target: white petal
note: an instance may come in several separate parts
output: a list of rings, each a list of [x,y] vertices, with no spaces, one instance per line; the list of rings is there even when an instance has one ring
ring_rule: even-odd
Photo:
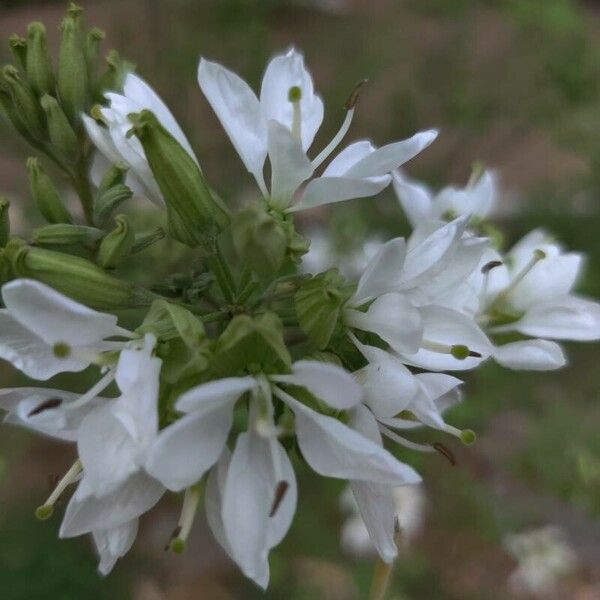
[[[402,174],[397,171],[393,173],[393,186],[399,202],[408,220],[413,227],[428,217],[431,211],[431,195],[426,187],[420,184],[410,181],[402,176]]]
[[[438,352],[422,348],[415,354],[401,353],[401,357],[404,362],[426,369],[434,371],[451,370],[467,370],[476,367],[491,354],[492,350],[491,344],[487,337],[475,322],[469,317],[454,310],[439,306],[431,305],[420,309],[424,324],[423,335],[423,340],[448,346],[459,345],[465,345],[472,351],[479,353],[480,357],[470,356],[463,360],[456,359],[450,353]]]
[[[556,339],[580,341],[594,341],[600,339],[600,303],[574,296],[566,296],[537,304],[529,309],[520,321],[510,327],[515,330],[530,336]]]
[[[358,284],[357,289],[352,299],[353,305],[359,305],[363,302],[395,289],[396,285],[401,281],[404,262],[406,255],[406,243],[404,238],[395,238],[385,243],[379,250],[374,258],[370,260]]]
[[[411,159],[418,154],[433,142],[437,136],[437,131],[431,130],[418,133],[406,140],[389,144],[379,148],[375,151],[355,164],[345,175],[359,178],[381,176],[390,173]]]
[[[404,485],[420,481],[419,475],[410,467],[400,462],[382,447],[335,419],[316,412],[288,396],[285,401],[296,414],[296,435],[303,456],[311,467],[319,474],[331,477],[346,479],[354,479],[394,485]]]
[[[15,367],[33,379],[46,380],[58,373],[65,372],[74,372],[81,371],[87,367],[88,363],[79,359],[67,358],[57,358],[54,354],[52,347],[46,343],[39,337],[23,326],[12,317],[6,309],[0,309],[0,358],[7,360]]]
[[[146,467],[147,471],[171,490],[179,491],[197,482],[210,467],[216,462],[223,451],[232,424],[234,400],[221,398],[219,404],[212,404],[184,416],[161,432],[151,449]]]
[[[289,527],[295,506],[295,485],[294,474],[284,449],[276,442],[276,451],[283,466],[282,473],[285,478],[292,477],[287,493],[292,492],[292,497],[283,499],[282,503],[291,501],[293,506],[287,508],[283,516],[270,516],[278,482],[275,476],[269,446],[270,442],[254,433],[243,433],[238,436],[235,449],[230,463],[223,494],[222,511],[223,524],[231,555],[247,577],[251,578],[264,589],[267,585],[269,576],[268,550],[282,539]]]
[[[165,104],[152,88],[142,79],[137,75],[133,73],[129,73],[126,78],[123,87],[123,94],[138,105],[140,110],[147,109],[153,112],[163,126],[181,145],[196,162],[198,162],[192,149],[185,135],[179,126],[173,115]]]
[[[382,191],[389,184],[390,180],[388,176],[366,179],[343,177],[328,177],[324,176],[311,180],[305,188],[299,201],[294,204],[288,211],[289,213],[356,198],[363,198],[375,195]]]
[[[113,142],[107,127],[101,126],[92,118],[84,114],[82,117],[83,123],[90,138],[99,151],[107,160],[109,164],[115,164],[122,161],[122,157]]]
[[[108,575],[116,563],[117,560],[125,555],[130,549],[137,535],[138,529],[138,518],[111,529],[96,530],[92,532],[93,537],[99,557],[99,564],[98,569],[101,575]]]
[[[123,425],[112,413],[110,409],[110,403],[94,409],[82,422],[78,434],[78,453],[82,463],[88,484],[93,494],[99,497],[112,493],[128,478],[138,470],[143,462],[137,445]]]
[[[17,279],[2,286],[2,296],[7,309],[14,318],[49,344],[64,342],[74,346],[82,346],[91,345],[111,336],[119,335],[120,331],[117,325],[117,317],[110,314],[97,312],[73,300],[42,283],[27,279]]]
[[[494,359],[501,365],[509,369],[542,371],[559,369],[566,364],[566,359],[561,348],[557,343],[546,340],[537,339],[521,341],[505,344],[494,349]]]
[[[268,124],[268,149],[272,172],[271,193],[272,200],[281,207],[287,207],[291,202],[294,194],[302,182],[309,178],[314,172],[310,161],[302,149],[299,141],[295,139],[287,128],[272,119]]]
[[[224,404],[238,399],[246,392],[256,387],[256,380],[252,377],[233,377],[225,378],[209,382],[190,389],[180,396],[176,403],[175,408],[182,412],[191,412],[205,408],[207,405]]]
[[[222,514],[222,498],[230,462],[232,457],[229,449],[225,447],[221,456],[208,477],[205,493],[205,510],[208,524],[216,540],[227,553],[231,557],[231,553],[224,529]]]
[[[315,396],[333,408],[340,410],[346,410],[358,404],[362,398],[362,391],[361,387],[350,374],[342,368],[333,364],[318,361],[304,360],[294,363],[291,375],[272,376],[272,380],[299,386],[306,388]]]
[[[435,401],[449,393],[463,383],[461,380],[453,376],[442,373],[419,373],[415,377],[421,389],[430,399]]]
[[[159,483],[141,471],[131,476],[119,489],[99,499],[85,489],[87,485],[85,475],[75,493],[68,504],[59,534],[61,538],[78,536],[95,530],[108,529],[119,526],[138,517],[154,506],[164,493],[164,487]]]
[[[377,150],[369,140],[361,140],[350,144],[337,154],[332,160],[323,172],[323,177],[328,177],[335,178],[348,176],[349,171],[359,162],[363,159],[373,154]]]
[[[379,297],[370,305],[366,313],[349,309],[345,310],[345,321],[349,326],[375,333],[391,346],[397,352],[413,352],[418,349],[421,342],[423,331],[423,323],[419,310],[414,307],[406,297],[400,294],[390,293]]]
[[[292,48],[287,54],[277,56],[270,61],[264,75],[261,88],[260,101],[263,112],[267,120],[275,120],[289,130],[292,128],[293,106],[288,97],[290,88],[296,86],[301,90],[300,108],[301,112],[301,127],[302,147],[305,152],[311,145],[317,131],[322,123],[324,110],[322,100],[315,94],[311,75],[305,67],[302,54]]]
[[[68,404],[77,399],[81,395],[61,390],[45,388],[22,387],[16,388],[0,389],[0,408],[9,412],[3,420],[8,423],[23,426],[42,434],[62,440],[75,442],[77,438],[77,432],[82,421],[93,408],[106,400],[99,398],[78,408],[68,408]],[[61,404],[54,408],[47,408],[36,414],[32,414],[38,407],[43,407],[44,403],[60,398]]]
[[[413,375],[400,360],[389,353],[375,347],[365,346],[361,344],[358,349],[370,360],[368,365],[355,374],[363,387],[365,395],[365,402],[378,417],[386,418],[394,416],[407,407],[417,390],[417,384]]]
[[[198,71],[198,79],[200,87],[217,116],[249,172],[262,179],[262,172],[267,153],[267,128],[260,104],[255,94],[250,88],[240,77],[216,63],[201,59]]]

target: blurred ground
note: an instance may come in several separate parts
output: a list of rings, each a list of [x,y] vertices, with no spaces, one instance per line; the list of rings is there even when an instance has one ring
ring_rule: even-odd
[[[580,289],[587,294],[600,295],[600,3],[569,0],[311,0],[92,0],[83,2],[90,22],[108,31],[106,48],[114,47],[133,62],[169,104],[193,141],[204,170],[224,197],[235,203],[253,192],[252,183],[196,86],[195,73],[199,54],[220,61],[257,85],[268,56],[292,43],[303,49],[328,111],[316,148],[340,125],[343,102],[358,78],[370,77],[349,139],[367,136],[379,144],[434,126],[441,128],[441,138],[407,170],[434,185],[464,184],[475,159],[498,170],[504,191],[498,220],[508,244],[534,225],[549,228],[569,246],[586,251],[591,258]],[[544,375],[507,373],[491,365],[467,378],[466,401],[449,420],[478,431],[478,444],[467,449],[444,439],[458,457],[455,468],[438,456],[406,454],[406,459],[423,473],[428,497],[425,529],[396,567],[390,599],[491,600],[517,597],[506,582],[517,564],[501,543],[505,535],[551,524],[561,527],[579,562],[575,573],[560,581],[546,598],[589,600],[600,598],[600,423],[598,346],[568,347],[572,365],[559,373]],[[0,597],[4,600],[155,600],[283,598],[292,600],[365,598],[373,562],[345,557],[337,544],[343,516],[337,505],[342,486],[300,470],[300,508],[288,539],[272,554],[272,586],[265,596],[241,578],[214,542],[202,517],[197,520],[189,549],[180,557],[162,552],[178,516],[178,499],[170,498],[145,519],[135,550],[103,581],[96,576],[94,556],[86,540],[57,541],[58,517],[44,524],[33,520],[33,509],[45,499],[51,475],[66,470],[74,451],[4,426],[0,436]],[[325,226],[343,250],[357,245],[378,231],[397,234],[406,231],[399,209],[390,194],[373,203],[359,201],[306,217],[306,227]],[[0,194],[7,194],[20,213],[17,228],[32,221],[23,160],[27,150],[17,145],[4,124],[0,124]],[[56,39],[64,3],[0,0],[0,39],[24,30],[30,20],[43,20]],[[6,367],[2,379],[9,386],[16,380]],[[0,58],[8,60],[8,50],[0,48]]]

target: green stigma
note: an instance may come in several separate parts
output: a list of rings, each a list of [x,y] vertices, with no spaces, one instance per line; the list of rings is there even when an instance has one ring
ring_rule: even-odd
[[[171,540],[169,544],[169,548],[172,552],[177,554],[181,554],[184,552],[185,548],[185,541],[178,537],[176,537]]]
[[[451,348],[451,355],[455,358],[459,360],[465,360],[470,354],[469,348],[465,345],[453,345]]]
[[[52,505],[41,505],[35,509],[35,515],[38,520],[43,521],[47,520],[53,515],[54,509]]]
[[[462,431],[461,430],[460,438],[464,445],[471,445],[475,443],[476,439],[476,435],[474,431],[470,429],[466,429]]]
[[[56,342],[53,347],[53,351],[54,355],[58,358],[68,358],[71,353],[71,347],[67,343],[63,342]]]
[[[288,92],[288,98],[289,102],[295,103],[300,101],[302,97],[302,91],[300,87],[298,86],[291,86]]]

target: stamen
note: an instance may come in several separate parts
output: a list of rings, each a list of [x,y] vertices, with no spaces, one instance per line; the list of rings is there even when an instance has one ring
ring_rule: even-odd
[[[317,169],[331,154],[341,142],[350,128],[353,119],[356,103],[357,103],[360,91],[363,86],[368,80],[364,79],[357,84],[350,95],[344,106],[347,112],[344,120],[339,130],[330,142],[317,156],[312,162],[313,169]]]
[[[288,100],[292,103],[293,109],[292,125],[291,132],[293,137],[298,140],[301,140],[301,107],[300,103],[302,96],[302,89],[298,86],[292,86],[288,92]]]
[[[421,343],[422,348],[434,352],[444,354],[449,354],[459,360],[464,360],[468,357],[482,358],[482,354],[476,351],[472,350],[467,346],[462,344],[448,345],[423,339],[422,345]]]
[[[40,520],[47,520],[52,516],[55,504],[67,487],[78,479],[82,469],[81,461],[78,458],[64,476],[58,483],[44,504],[35,509],[35,516]]]
[[[273,503],[268,517],[273,517],[276,513],[280,506],[289,488],[289,483],[283,480],[278,482],[275,491]]]
[[[421,444],[413,442],[399,435],[380,423],[378,425],[380,431],[386,436],[390,439],[409,449],[424,452],[430,453],[436,451],[431,445],[427,444]]]
[[[109,370],[98,382],[77,400],[64,405],[64,410],[69,410],[78,408],[93,400],[107,387],[111,384],[115,377],[115,368]]]
[[[487,263],[481,268],[481,272],[484,274],[488,274],[491,270],[495,268],[503,265],[503,262],[499,260],[495,260]]]
[[[51,409],[56,408],[62,404],[63,400],[60,398],[51,398],[42,402],[36,407],[29,412],[27,416],[30,417],[37,415],[47,410]]]
[[[524,267],[513,279],[509,285],[496,296],[491,305],[494,306],[503,302],[524,278],[528,275],[538,262],[546,258],[546,253],[540,249],[536,249],[533,253],[532,257]]]
[[[443,444],[439,442],[432,443],[432,447],[448,460],[448,461],[452,466],[456,466],[457,463],[454,454]]]
[[[186,542],[192,527],[195,517],[200,498],[200,492],[198,486],[196,485],[186,489],[181,513],[178,526],[173,533],[172,539],[169,544],[169,549],[175,553],[180,554],[184,551]]]

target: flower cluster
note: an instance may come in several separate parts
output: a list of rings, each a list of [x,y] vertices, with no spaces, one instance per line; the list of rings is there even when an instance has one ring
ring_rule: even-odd
[[[301,54],[293,49],[270,60],[258,96],[238,75],[202,58],[197,72],[200,88],[258,187],[256,198],[235,212],[211,187],[185,134],[158,95],[112,52],[108,56],[108,72],[96,74],[100,31],[85,29],[79,7],[71,6],[65,19],[57,74],[48,57],[43,25],[30,24],[27,37],[10,40],[18,64],[5,67],[0,84],[1,103],[15,128],[41,156],[55,163],[82,201],[81,222],[68,209],[61,192],[36,157],[28,160],[32,196],[47,225],[36,230],[29,241],[10,234],[7,200],[0,203],[0,267],[3,307],[0,311],[0,356],[32,380],[46,381],[59,373],[96,372],[96,383],[84,394],[45,387],[20,387],[0,390],[6,421],[76,445],[77,458],[36,515],[49,518],[59,497],[76,483],[59,531],[62,538],[92,533],[105,575],[133,544],[140,516],[152,508],[167,491],[182,493],[182,514],[169,545],[174,552],[182,552],[202,497],[213,535],[246,576],[265,588],[269,580],[268,553],[286,536],[298,503],[295,468],[303,462],[318,474],[348,481],[366,529],[384,562],[397,556],[395,489],[421,482],[418,473],[397,457],[399,448],[452,455],[443,442],[418,443],[410,438],[413,429],[424,426],[473,443],[474,433],[447,423],[443,413],[461,400],[461,380],[451,373],[473,369],[490,358],[508,369],[551,370],[567,362],[557,340],[600,340],[600,305],[572,292],[583,263],[580,254],[566,253],[546,232],[535,230],[505,253],[486,232],[498,189],[494,173],[477,171],[464,189],[447,188],[436,194],[407,178],[399,169],[433,142],[438,132],[428,131],[378,147],[363,139],[338,150],[352,123],[360,86],[351,93],[339,132],[318,153],[310,150],[325,113]],[[295,212],[377,193],[392,185],[413,230],[410,236],[382,243],[356,282],[342,277],[336,269],[306,275],[301,266],[310,243],[294,226]],[[146,288],[133,278],[136,254],[167,237],[192,249],[183,270]],[[166,226],[136,233],[126,214],[113,214],[124,201],[141,211],[144,198],[153,201]],[[124,309],[128,309],[128,329],[117,324]],[[264,178],[269,157],[270,185]]]

